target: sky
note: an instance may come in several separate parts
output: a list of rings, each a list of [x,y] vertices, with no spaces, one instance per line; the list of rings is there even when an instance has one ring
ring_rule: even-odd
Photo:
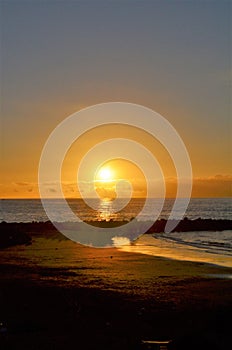
[[[1,0],[1,7],[1,143],[2,147],[1,158],[1,198],[38,198],[38,165],[43,147],[47,139],[56,126],[71,114],[81,109],[95,104],[114,101],[135,103],[150,108],[165,117],[179,133],[185,144],[191,160],[193,172],[193,197],[222,197],[231,195],[232,172],[231,165],[231,138],[232,134],[231,115],[231,2],[222,0],[211,1],[197,0],[170,1],[126,0],[122,1],[98,0],[74,1],[66,0],[23,0]],[[83,136],[67,157],[62,174],[67,197],[76,195],[72,188],[74,181],[75,158],[80,160],[82,155],[98,140],[104,140],[113,130],[96,130],[84,140]],[[156,142],[145,136],[143,140],[157,155],[165,171],[168,196],[175,196],[175,171],[173,164],[167,165],[166,160],[168,156]],[[119,134],[140,140],[139,130],[119,130]],[[134,173],[134,168],[126,164],[128,180]],[[137,186],[134,194],[139,196],[145,193],[142,187]]]

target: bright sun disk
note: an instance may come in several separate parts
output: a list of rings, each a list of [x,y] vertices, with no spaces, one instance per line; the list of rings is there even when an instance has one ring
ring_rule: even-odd
[[[97,176],[100,180],[108,181],[112,179],[112,171],[108,168],[101,168],[98,173]]]

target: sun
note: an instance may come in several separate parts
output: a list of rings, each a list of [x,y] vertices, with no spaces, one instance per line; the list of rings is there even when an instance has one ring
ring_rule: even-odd
[[[97,178],[101,181],[111,181],[113,176],[112,170],[108,167],[104,167],[100,168],[100,169],[97,174]]]

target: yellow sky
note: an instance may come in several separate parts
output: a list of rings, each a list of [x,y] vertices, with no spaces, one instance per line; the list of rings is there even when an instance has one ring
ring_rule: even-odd
[[[124,138],[139,142],[145,146],[156,158],[160,165],[163,172],[166,189],[166,197],[175,197],[177,188],[176,171],[173,162],[165,148],[154,137],[142,130],[131,126],[119,125],[110,126],[108,125],[95,128],[85,133],[74,142],[67,153],[63,163],[62,172],[62,187],[64,195],[69,198],[76,198],[80,197],[77,180],[77,172],[81,161],[85,156],[96,144],[108,139],[119,138]],[[105,181],[97,176],[97,169],[92,169],[90,164],[88,171],[92,171],[96,175],[94,179],[95,183],[94,186],[99,196],[103,198],[108,197],[114,198],[116,196],[115,187],[119,181],[125,180],[131,183],[133,191],[132,193],[133,197],[146,197],[147,190],[146,180],[141,170],[134,164],[126,160],[119,159],[115,159],[104,164],[104,167],[110,169],[111,175]],[[17,159],[12,171],[8,171],[1,185],[2,189],[2,198],[39,198],[37,174],[39,157],[33,158],[33,152],[30,159],[27,163],[20,164],[22,159]],[[227,175],[216,175],[210,176],[193,176],[193,197],[219,197],[230,196],[231,192],[231,176]],[[87,182],[84,186],[85,196],[91,197],[92,193]],[[53,197],[55,189],[52,183],[47,183],[49,198],[49,192]],[[149,180],[156,191],[158,184],[155,177]],[[17,174],[13,170],[17,164]],[[193,170],[195,165],[193,161]]]

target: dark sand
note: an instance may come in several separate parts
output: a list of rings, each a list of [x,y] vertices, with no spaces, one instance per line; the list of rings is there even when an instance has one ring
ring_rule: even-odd
[[[13,246],[0,250],[0,322],[6,322],[8,331],[6,336],[0,334],[0,349],[137,349],[141,349],[141,339],[173,339],[171,349],[231,349],[232,289],[232,279],[214,277],[217,275],[232,276],[232,269],[213,266],[201,263],[186,262],[123,252],[116,249],[97,249],[83,247],[65,239],[53,232],[30,232],[32,239],[32,245]]]

